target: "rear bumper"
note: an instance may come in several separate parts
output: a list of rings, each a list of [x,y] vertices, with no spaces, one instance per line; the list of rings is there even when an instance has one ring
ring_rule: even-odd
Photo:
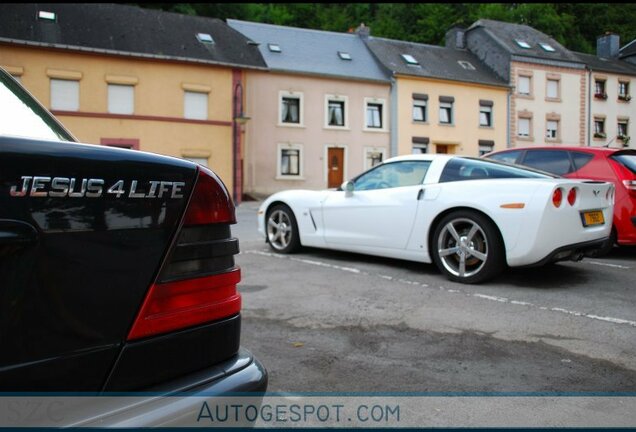
[[[581,260],[584,256],[591,256],[594,252],[599,250],[606,246],[611,241],[609,237],[578,243],[561,247],[553,251],[542,259],[534,263],[519,267],[536,267],[555,262],[568,260],[577,261]]]
[[[215,397],[238,395],[245,398],[250,404],[259,406],[268,384],[268,374],[263,366],[249,351],[241,349],[237,356],[208,370],[203,370],[171,383],[150,389],[142,393],[127,393],[123,396],[111,396],[107,394],[103,396],[105,409],[96,415],[73,422],[69,426],[92,427],[129,427],[133,428],[163,426],[183,427],[188,426],[196,426],[205,401]],[[90,411],[95,412],[94,405]]]

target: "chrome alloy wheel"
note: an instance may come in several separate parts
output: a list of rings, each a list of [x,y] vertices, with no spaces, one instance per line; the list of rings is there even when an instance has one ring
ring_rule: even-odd
[[[292,223],[289,216],[285,211],[279,209],[272,212],[269,216],[267,222],[267,234],[270,245],[276,250],[285,250],[291,243],[293,234]]]
[[[486,235],[483,230],[475,221],[465,218],[458,218],[450,221],[443,227],[438,237],[437,242],[438,254],[445,269],[453,275],[460,278],[468,278],[480,272],[486,263],[488,258],[489,248]]]

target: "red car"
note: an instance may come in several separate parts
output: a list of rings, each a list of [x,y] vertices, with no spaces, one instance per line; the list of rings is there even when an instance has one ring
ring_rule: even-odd
[[[593,147],[529,147],[525,148],[515,148],[494,152],[484,155],[484,157],[500,161],[528,166],[555,174],[563,177],[609,181],[614,182],[616,190],[612,235],[612,241],[605,252],[609,251],[614,244],[625,245],[636,245],[636,150]]]

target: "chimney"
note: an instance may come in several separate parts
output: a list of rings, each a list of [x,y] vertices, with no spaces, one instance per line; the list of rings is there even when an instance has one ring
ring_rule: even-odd
[[[447,48],[462,49],[466,49],[465,29],[459,26],[452,26],[447,32],[445,36],[445,45]]]
[[[364,25],[366,24],[362,23],[356,28],[355,33],[357,34],[363,39],[365,40],[369,38],[370,34],[370,28]]]
[[[607,34],[597,37],[597,56],[604,58],[618,58],[620,46],[620,36],[609,32],[605,33]]]

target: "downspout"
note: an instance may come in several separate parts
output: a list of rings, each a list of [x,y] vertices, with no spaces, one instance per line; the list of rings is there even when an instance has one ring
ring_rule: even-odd
[[[506,137],[507,135],[507,148],[511,148],[511,101],[512,93],[511,88],[509,88],[507,94],[507,120],[506,124],[507,132]]]
[[[587,146],[590,147],[591,145],[591,131],[592,127],[591,120],[591,82],[591,76],[592,70],[586,66],[587,71],[588,69],[587,92],[587,97],[588,101],[587,105],[588,115],[588,121],[586,126],[587,128]]]
[[[391,116],[390,139],[390,153],[391,157],[398,156],[398,128],[399,130],[398,121],[399,123],[398,114],[398,102],[397,81],[393,75],[391,78],[391,92],[390,96],[391,102]]]

